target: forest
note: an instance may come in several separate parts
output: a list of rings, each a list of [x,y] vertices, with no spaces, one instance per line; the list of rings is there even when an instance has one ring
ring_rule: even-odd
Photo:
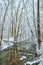
[[[0,65],[43,65],[43,0],[0,0]]]

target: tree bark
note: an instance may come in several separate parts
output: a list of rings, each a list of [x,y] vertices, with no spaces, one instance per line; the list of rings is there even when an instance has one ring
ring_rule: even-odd
[[[37,30],[38,34],[38,49],[40,49],[41,40],[41,36],[40,25],[40,0],[37,0],[37,24],[38,32]]]

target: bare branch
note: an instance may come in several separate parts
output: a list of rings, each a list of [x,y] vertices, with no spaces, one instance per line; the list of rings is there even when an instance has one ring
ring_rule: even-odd
[[[2,42],[3,35],[3,31],[4,27],[5,19],[8,9],[8,8],[11,3],[11,0],[8,4],[8,6],[6,8],[3,19],[2,28],[1,40]]]

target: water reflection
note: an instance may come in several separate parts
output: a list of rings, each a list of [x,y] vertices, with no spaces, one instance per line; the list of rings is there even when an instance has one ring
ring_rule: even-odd
[[[27,63],[27,61],[31,62],[35,60],[37,60],[37,58],[35,54],[26,52],[20,51],[17,52],[19,53],[14,54],[13,50],[12,49],[6,50],[5,50],[2,52],[1,53],[0,65],[30,65],[25,63]],[[36,64],[31,64],[34,65],[38,65],[39,61],[40,61],[39,59],[38,63],[36,61]]]

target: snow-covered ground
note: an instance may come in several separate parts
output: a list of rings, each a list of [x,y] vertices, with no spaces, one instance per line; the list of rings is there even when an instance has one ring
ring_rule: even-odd
[[[7,42],[8,40],[7,39],[3,39],[1,46],[1,51],[4,49],[6,49],[11,46],[13,45],[14,40],[13,36],[12,38],[9,38],[9,42]],[[41,44],[40,50],[37,50],[40,54],[39,60],[41,61],[39,65],[43,65],[43,41]],[[23,41],[27,39],[23,39],[20,41]],[[14,41],[16,42],[19,42],[20,40],[18,41]],[[35,60],[35,62],[36,62],[36,61]],[[31,63],[30,62],[30,64],[31,64]]]
[[[8,48],[9,47],[13,45],[13,42],[7,42],[8,40],[7,39],[3,39],[1,46],[1,51]],[[10,38],[9,41],[13,41],[13,38]]]
[[[40,59],[41,61],[39,65],[43,65],[43,43],[42,41],[41,46],[39,52],[41,55],[40,54]]]
[[[39,58],[40,60],[40,64],[38,65],[43,65],[43,42],[41,42],[40,49],[37,48],[37,53],[41,55],[40,56]]]
[[[27,64],[32,65],[36,63],[40,62],[40,60],[35,60],[31,62],[28,61],[24,64],[27,65],[25,64],[29,65]]]
[[[32,37],[28,37],[23,39],[20,39],[16,41],[14,41],[14,38],[12,36],[11,39],[10,37],[8,41],[8,39],[3,39],[2,43],[1,44],[1,50],[3,50],[13,45],[14,43],[15,42],[25,42],[23,41],[28,42],[29,41],[32,45],[32,41],[34,44],[34,39]]]

